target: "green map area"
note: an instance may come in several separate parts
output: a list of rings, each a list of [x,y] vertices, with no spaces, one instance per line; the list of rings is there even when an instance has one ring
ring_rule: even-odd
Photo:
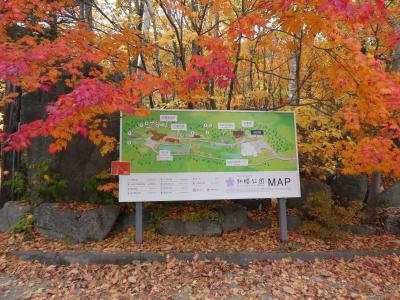
[[[122,120],[121,155],[122,161],[130,161],[132,173],[202,172],[232,172],[255,171],[280,171],[297,170],[296,139],[294,114],[289,112],[282,112],[194,111],[153,110],[150,115],[144,118],[124,115]]]

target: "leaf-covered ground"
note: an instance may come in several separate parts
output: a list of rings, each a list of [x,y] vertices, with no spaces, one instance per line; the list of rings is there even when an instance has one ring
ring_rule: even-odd
[[[357,258],[351,261],[332,260],[308,262],[288,260],[259,262],[243,267],[219,261],[199,261],[185,262],[172,259],[164,263],[155,262],[135,263],[126,266],[104,265],[90,265],[48,266],[33,262],[28,262],[2,256],[0,258],[0,298],[10,296],[28,299],[203,299],[302,299],[306,298],[313,299],[369,299],[373,298],[400,299],[400,257],[395,255],[378,258]]]
[[[362,250],[393,249],[400,247],[400,241],[398,237],[386,234],[369,236],[357,236],[349,234],[344,240],[334,241],[325,241],[303,235],[294,231],[289,234],[289,241],[292,248],[287,247],[282,250],[279,240],[279,234],[277,229],[266,229],[255,232],[244,230],[238,232],[225,234],[221,237],[185,237],[165,236],[149,233],[144,233],[144,244],[136,244],[134,241],[134,234],[124,233],[115,234],[103,241],[99,242],[92,242],[84,244],[66,244],[55,241],[50,241],[43,237],[37,234],[36,238],[32,241],[26,240],[24,234],[18,234],[4,233],[0,234],[0,247],[6,250],[14,250],[19,249],[28,250],[61,251],[65,250],[88,251],[122,252],[130,252],[139,251],[164,253],[175,252],[212,252],[216,251],[233,252],[241,251],[252,252],[293,251],[317,251],[341,249],[358,249]]]
[[[396,299],[400,299],[400,257],[394,255],[378,258],[358,258],[352,261],[334,260],[310,262],[288,260],[269,262],[259,262],[243,267],[218,261],[200,261],[186,262],[170,260],[166,263],[153,262],[139,263],[125,266],[97,265],[46,266],[35,262],[28,262],[6,257],[5,252],[14,249],[39,249],[47,251],[68,250],[82,250],[114,252],[141,251],[165,253],[179,251],[207,252],[216,251],[255,251],[259,252],[280,251],[317,251],[335,249],[379,249],[398,248],[400,244],[398,237],[389,235],[359,236],[348,234],[345,240],[334,242],[327,242],[295,232],[290,232],[290,241],[297,249],[280,248],[278,229],[275,227],[254,232],[246,230],[234,233],[225,234],[221,237],[167,237],[150,233],[145,233],[145,241],[141,246],[134,243],[132,234],[126,233],[115,234],[104,241],[85,244],[70,245],[48,240],[36,233],[34,241],[27,241],[23,234],[7,233],[0,234],[0,297],[35,299],[255,299],[286,298],[290,299],[303,298],[342,298],[365,299],[369,296],[382,297]]]
[[[0,299],[154,299],[269,299],[340,298],[367,299],[371,297],[393,299],[400,299],[400,257],[394,255],[377,258],[357,258],[351,261],[337,260],[329,260],[310,262],[291,260],[256,262],[246,266],[240,266],[219,261],[197,261],[186,262],[170,259],[165,263],[154,262],[136,263],[124,266],[94,265],[47,266],[39,263],[23,261],[5,256],[7,251],[21,249],[29,250],[58,251],[68,250],[75,251],[132,252],[134,251],[155,252],[166,254],[173,252],[207,252],[222,251],[226,252],[317,251],[342,249],[394,249],[400,247],[400,238],[387,234],[360,236],[346,234],[344,240],[334,241],[325,241],[297,232],[289,232],[289,246],[281,249],[276,217],[271,227],[257,231],[243,230],[226,234],[221,237],[171,237],[145,232],[145,243],[139,245],[134,242],[134,232],[125,232],[112,235],[104,241],[84,244],[67,244],[48,240],[36,232],[33,240],[28,240],[24,234],[0,233]]]

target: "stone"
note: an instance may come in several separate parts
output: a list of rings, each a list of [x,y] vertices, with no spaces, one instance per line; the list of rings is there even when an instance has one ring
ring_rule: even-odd
[[[120,231],[125,231],[132,227],[136,227],[136,217],[135,212],[122,212],[119,216],[114,226],[113,231],[122,232]],[[151,224],[151,215],[149,211],[145,209],[144,211],[143,209],[143,229],[146,230]]]
[[[99,241],[104,239],[111,231],[117,219],[120,212],[120,207],[116,205],[109,205],[98,208],[85,211],[79,211],[67,210],[57,207],[50,203],[44,203],[34,210],[35,226],[39,231],[42,234],[50,238],[66,242],[80,242]]]
[[[25,203],[16,201],[8,201],[8,203],[7,201],[1,210],[0,208],[0,232],[10,231],[12,230],[12,226],[16,224],[22,219],[29,213],[33,211],[32,210],[31,206]]]
[[[15,256],[22,260],[28,260],[37,261],[44,264],[51,265],[60,265],[79,264],[83,265],[94,264],[131,265],[137,262],[155,261],[162,262],[166,261],[165,257],[158,253],[144,252],[127,252],[111,253],[107,252],[65,251],[67,252],[53,251],[25,250],[13,250],[7,253],[8,256]]]
[[[193,222],[195,221],[184,222],[185,226],[186,235],[191,236],[218,236],[222,234],[222,227],[218,222],[207,220],[201,220],[203,221]]]
[[[312,193],[314,194],[317,193],[324,192],[329,194],[327,195],[331,195],[332,192],[330,186],[318,180],[314,179],[301,179],[301,197],[299,198],[288,198],[287,201],[287,207],[289,208],[293,208],[302,209],[306,202],[308,196]]]
[[[255,210],[266,207],[270,207],[271,205],[271,199],[240,199],[236,200],[232,200],[236,203],[247,208],[247,210]]]
[[[250,262],[287,259],[307,261],[340,259],[347,260],[353,260],[357,257],[381,257],[389,255],[400,255],[400,249],[381,249],[379,250],[348,250],[326,251],[300,252],[301,251],[289,252],[216,252],[201,253],[179,252],[171,252],[166,255],[148,252],[121,252],[117,253],[103,252],[56,251],[24,250],[12,250],[6,253],[7,257],[16,257],[22,260],[29,261],[37,261],[44,264],[59,265],[78,264],[85,265],[92,264],[138,265],[141,262],[147,262],[156,261],[162,263],[167,262],[167,256],[182,261],[204,260],[213,261],[217,259],[242,266],[247,266]],[[235,283],[227,284],[233,288],[237,287]],[[225,273],[226,278],[231,273]]]
[[[400,235],[400,215],[387,215],[386,219],[385,220],[384,227],[386,232],[397,235]]]
[[[246,226],[250,229],[256,231],[254,230],[259,230],[264,228],[269,227],[271,226],[272,222],[270,219],[256,220],[252,219],[248,219],[246,223]]]
[[[371,235],[380,233],[382,231],[381,228],[377,227],[364,226],[352,225],[343,225],[341,228],[341,230],[347,232],[357,235]]]
[[[88,198],[88,192],[84,190],[85,183],[93,176],[110,167],[112,161],[118,157],[117,150],[103,156],[100,152],[100,148],[86,138],[77,135],[72,138],[65,150],[52,155],[48,153],[48,146],[52,143],[52,139],[48,138],[39,137],[32,140],[32,144],[27,151],[27,164],[38,163],[48,159],[53,159],[49,169],[60,174],[62,178],[67,180],[68,184],[65,193],[66,197],[78,201],[82,201]],[[46,114],[45,108],[48,104],[56,101],[59,96],[70,92],[72,90],[63,83],[53,84],[50,92],[39,90],[24,94],[21,99],[21,123],[26,123],[45,118]],[[119,136],[119,113],[108,116],[108,126],[104,130],[104,134],[108,136]],[[32,173],[28,167],[28,177],[32,176]]]
[[[303,224],[304,222],[304,218],[300,216],[287,216],[287,226],[288,230],[296,230],[300,228]]]
[[[339,201],[341,205],[345,206],[349,206],[352,201],[363,201],[366,199],[368,187],[367,177],[362,175],[352,175],[336,174],[331,181],[331,186],[333,193],[337,196]]]
[[[218,236],[222,234],[222,226],[218,222],[206,220],[198,221],[194,221],[184,222],[180,220],[170,219],[162,221],[161,232],[163,235],[182,236]]]
[[[379,205],[383,205],[393,207],[400,207],[400,183],[397,183],[380,193],[377,197]]]
[[[319,167],[313,167],[311,171],[311,175],[316,178],[324,178],[324,181],[329,182],[333,178],[334,174],[332,174],[329,172]]]
[[[224,232],[228,232],[232,231],[239,230],[245,225],[247,218],[247,209],[244,207],[240,205],[236,204],[234,204],[230,205],[224,206],[219,209],[219,213],[222,219],[221,226],[222,224],[222,229]]]

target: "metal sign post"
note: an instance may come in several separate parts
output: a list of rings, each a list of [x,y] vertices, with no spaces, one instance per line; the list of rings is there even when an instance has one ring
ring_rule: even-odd
[[[135,229],[136,227],[135,237],[136,243],[140,243],[139,244],[143,242],[143,202],[136,202],[135,205],[135,218],[136,216],[135,223]]]
[[[279,218],[280,236],[281,242],[287,243],[288,239],[287,218],[286,211],[286,200],[285,198],[281,198],[277,201],[279,201]]]

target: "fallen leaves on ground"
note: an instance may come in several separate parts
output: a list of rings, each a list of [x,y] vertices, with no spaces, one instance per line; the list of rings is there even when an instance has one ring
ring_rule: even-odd
[[[393,255],[377,258],[363,257],[348,261],[334,259],[321,261],[307,262],[296,260],[254,262],[245,267],[227,263],[219,260],[209,261],[196,260],[188,262],[168,258],[166,263],[154,262],[134,263],[126,266],[104,265],[92,265],[48,266],[35,262],[24,261],[5,256],[6,252],[17,249],[51,251],[155,252],[167,255],[172,252],[235,252],[312,251],[358,249],[392,249],[399,248],[400,244],[398,237],[386,234],[359,236],[347,234],[344,240],[328,242],[304,235],[300,232],[289,232],[289,241],[295,248],[281,248],[277,218],[271,215],[273,222],[272,227],[256,231],[245,229],[237,232],[227,233],[220,237],[187,237],[165,236],[145,231],[143,244],[136,244],[133,239],[134,234],[126,232],[113,234],[104,241],[81,244],[67,244],[47,239],[36,232],[34,240],[26,240],[25,234],[7,233],[0,233],[0,298],[21,291],[20,299],[194,299],[235,299],[233,296],[241,296],[236,299],[305,298],[337,298],[366,299],[370,296],[400,299],[400,256]]]
[[[297,251],[316,251],[353,249],[362,250],[393,249],[399,248],[400,244],[399,238],[393,235],[388,234],[357,236],[359,235],[346,234],[345,239],[337,241],[325,241],[305,235],[300,232],[289,232],[289,241],[290,245],[296,245],[296,248],[281,248],[278,225],[274,223],[273,227],[256,231],[251,231],[246,229],[236,232],[226,233],[221,236],[211,237],[188,237],[164,236],[149,232],[144,233],[144,244],[136,244],[134,240],[134,234],[126,232],[112,234],[112,235],[103,241],[80,244],[66,244],[61,242],[49,240],[42,236],[36,231],[34,240],[26,240],[24,234],[6,233],[0,233],[0,252],[20,249],[21,250],[66,251],[94,251],[117,252],[132,252],[136,251],[166,253],[175,252],[213,252],[217,251],[230,252],[244,251],[245,252],[256,252]]]
[[[336,298],[366,299],[371,296],[398,299],[400,295],[400,256],[393,255],[377,258],[361,257],[348,261],[334,259],[310,262],[295,260],[268,261],[252,263],[245,267],[227,263],[219,260],[209,261],[178,261],[170,258],[166,263],[155,262],[133,263],[125,266],[107,265],[87,265],[49,266],[34,262],[28,262],[0,255],[0,278],[6,276],[18,279],[20,285],[32,287],[22,296],[28,299],[228,299],[259,299],[284,298],[288,299],[309,298],[327,299]],[[0,296],[9,293],[11,287],[0,282]]]

